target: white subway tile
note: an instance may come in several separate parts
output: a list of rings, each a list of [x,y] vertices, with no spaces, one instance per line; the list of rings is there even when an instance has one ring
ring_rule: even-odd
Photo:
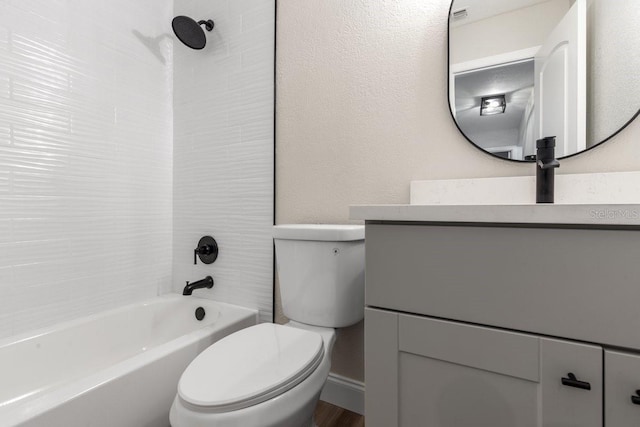
[[[242,15],[252,11],[258,9],[265,7],[265,5],[273,6],[275,10],[275,0],[231,0],[229,4],[229,14],[233,16],[234,15]]]
[[[263,2],[256,7],[249,9],[241,15],[242,17],[242,32],[250,32],[256,28],[262,26],[269,26],[275,30],[275,6],[273,2],[269,1],[270,2]]]
[[[0,337],[126,303],[158,293],[161,277],[165,288],[171,275],[172,171],[172,62],[159,59],[171,54],[170,44],[161,42],[169,29],[173,11],[173,1],[142,1],[84,2],[33,0],[0,2],[0,301],[7,301],[8,290],[20,284],[20,294],[11,297],[13,304],[0,306]],[[135,30],[150,39],[136,37]],[[150,41],[159,35],[159,44]]]
[[[242,0],[207,2],[203,0],[82,2],[34,0],[0,1],[0,337],[131,302],[169,289],[180,290],[183,279],[195,280],[213,272],[217,286],[205,296],[260,309],[263,320],[271,319],[272,271],[271,232],[273,197],[273,40],[272,36],[274,0]],[[176,41],[169,28],[172,16],[182,13],[198,19],[212,19],[217,23],[203,52],[192,51]],[[192,249],[203,233],[218,237],[222,253],[215,266],[192,265]],[[17,283],[22,286],[19,294],[12,293]]]
[[[271,230],[273,218],[273,39],[256,41],[251,39],[270,33],[255,31],[249,35],[242,33],[242,18],[245,13],[256,11],[256,15],[247,15],[259,23],[258,9],[275,11],[273,0],[216,2],[218,7],[204,0],[176,1],[176,10],[194,14],[201,10],[211,10],[218,34],[208,35],[208,42],[221,45],[199,54],[187,53],[176,46],[174,94],[174,234],[173,274],[174,290],[181,290],[185,280],[195,280],[211,273],[216,283],[213,289],[199,292],[201,296],[259,309],[263,320],[271,320],[273,260]],[[220,255],[213,266],[193,265],[193,248],[203,234],[211,234],[218,240]],[[242,55],[242,48],[263,49],[265,53],[252,51],[251,59]],[[274,14],[265,13],[265,25]]]
[[[241,126],[241,141],[244,142],[259,140],[273,140],[274,136],[274,128],[273,121],[270,117],[268,120],[260,121],[253,121],[250,123],[245,124]]]

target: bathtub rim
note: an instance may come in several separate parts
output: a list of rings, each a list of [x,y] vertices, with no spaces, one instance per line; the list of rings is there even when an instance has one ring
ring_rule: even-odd
[[[0,339],[0,350],[10,345],[16,344],[45,335],[55,330],[71,328],[74,326],[87,322],[99,319],[108,315],[126,311],[136,306],[146,306],[160,304],[169,300],[174,300],[178,301],[184,298],[189,298],[201,301],[205,304],[211,304],[222,307],[236,308],[244,310],[248,310],[259,314],[258,310],[222,302],[217,301],[212,299],[195,296],[183,296],[177,293],[167,293],[133,302],[129,304],[106,309],[87,315],[51,324],[44,327],[23,332]]]

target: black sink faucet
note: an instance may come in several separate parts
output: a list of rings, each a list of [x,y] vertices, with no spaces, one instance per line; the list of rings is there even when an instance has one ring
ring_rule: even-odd
[[[193,290],[198,289],[205,288],[210,289],[214,286],[214,282],[212,276],[208,276],[201,280],[191,283],[187,281],[183,291],[183,295],[192,295]]]
[[[554,203],[554,169],[559,167],[560,163],[555,157],[555,136],[547,137],[537,140],[536,145],[537,149],[536,160],[536,203]]]

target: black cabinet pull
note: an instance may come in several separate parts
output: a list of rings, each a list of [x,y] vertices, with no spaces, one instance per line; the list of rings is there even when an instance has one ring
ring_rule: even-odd
[[[562,378],[562,384],[566,386],[577,388],[585,390],[591,390],[591,386],[590,383],[582,381],[576,379],[576,376],[572,373],[568,373],[568,378]]]
[[[636,405],[640,405],[640,390],[636,390],[636,395],[632,395],[631,398],[631,402]]]

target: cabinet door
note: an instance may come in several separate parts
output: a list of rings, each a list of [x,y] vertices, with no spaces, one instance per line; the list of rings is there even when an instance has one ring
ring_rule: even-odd
[[[600,427],[602,423],[602,348],[542,338],[536,336],[416,316],[400,315],[384,311],[367,309],[365,369],[366,381],[366,418],[368,427],[503,427]],[[579,381],[590,383],[591,390],[563,385],[562,378],[569,378],[569,372],[577,377],[573,385],[586,386]]]
[[[540,350],[538,337],[412,316],[401,315],[399,319],[399,427],[537,427],[541,426],[540,367]]]
[[[561,340],[541,339],[541,388],[543,423],[543,427],[589,427],[602,426],[603,412],[602,404],[603,394],[603,347],[575,343]]]
[[[398,427],[398,313],[375,309],[365,308],[365,418],[367,427]]]
[[[640,425],[640,397],[637,393],[640,388],[640,355],[611,351],[605,351],[605,426],[610,427],[636,427]],[[637,399],[632,399],[632,397],[637,397]]]

